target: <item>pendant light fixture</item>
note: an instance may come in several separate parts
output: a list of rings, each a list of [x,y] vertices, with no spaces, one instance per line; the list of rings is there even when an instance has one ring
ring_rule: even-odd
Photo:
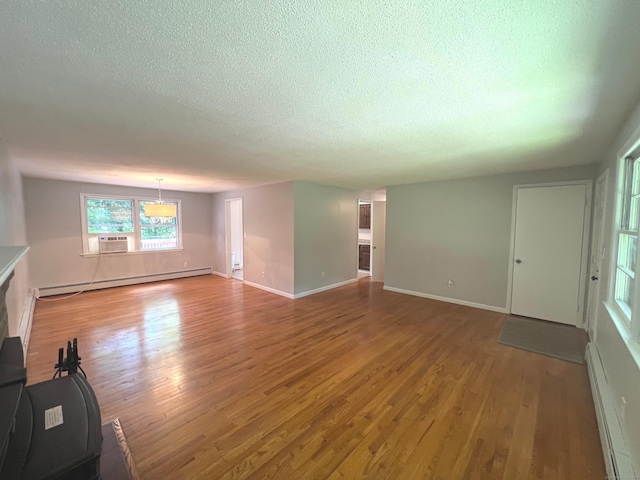
[[[176,204],[167,204],[163,203],[161,195],[161,182],[163,179],[157,177],[158,183],[158,200],[153,203],[148,203],[144,205],[144,212],[145,216],[152,218],[157,217],[176,217]]]

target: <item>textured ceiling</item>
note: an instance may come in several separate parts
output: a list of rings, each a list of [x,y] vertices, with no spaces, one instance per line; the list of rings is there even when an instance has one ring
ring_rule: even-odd
[[[466,0],[359,2],[310,0],[230,1],[58,1],[40,2],[0,0],[0,138],[21,170],[27,175],[154,187],[159,175],[165,188],[208,191],[297,179],[361,189],[428,180],[595,163],[606,153],[623,121],[640,99],[640,0],[540,0],[530,1]]]

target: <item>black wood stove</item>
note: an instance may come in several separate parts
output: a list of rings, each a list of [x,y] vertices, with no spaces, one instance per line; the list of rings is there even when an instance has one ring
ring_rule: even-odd
[[[80,363],[76,348],[77,366],[71,357],[71,369],[66,361],[59,360],[58,368],[70,374],[26,387],[27,374],[24,362],[22,343],[19,337],[5,338],[0,351],[0,479],[16,479],[95,480],[100,478],[100,452],[102,441],[100,411],[95,394],[84,376],[75,372]]]

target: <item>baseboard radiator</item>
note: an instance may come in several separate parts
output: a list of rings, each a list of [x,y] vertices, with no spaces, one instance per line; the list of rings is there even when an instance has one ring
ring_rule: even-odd
[[[592,343],[588,343],[586,354],[587,365],[598,425],[607,474],[607,478],[614,479],[636,479],[626,442],[616,412],[606,376],[597,347]]]
[[[30,338],[32,324],[36,301],[35,291],[33,289],[29,289],[24,303],[22,315],[21,315],[17,334],[22,338],[23,351],[25,354],[24,359],[26,365],[26,355]]]
[[[209,267],[195,269],[178,271],[134,276],[80,283],[43,287],[38,288],[38,297],[70,293],[122,286],[146,283],[204,275],[212,274],[212,268]]]

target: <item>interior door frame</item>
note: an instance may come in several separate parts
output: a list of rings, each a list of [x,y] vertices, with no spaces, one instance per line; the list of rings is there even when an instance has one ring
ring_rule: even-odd
[[[241,211],[241,220],[242,232],[240,241],[242,245],[243,267],[244,270],[244,226],[243,219],[244,215],[243,208],[243,197],[236,197],[225,199],[225,257],[226,273],[225,271],[226,278],[233,278],[232,252],[231,237],[231,202],[236,201],[240,201]]]
[[[372,215],[371,224],[372,228],[371,239],[371,259],[370,263],[371,281],[384,282],[385,259],[386,241],[386,201],[371,201],[371,208]]]
[[[591,289],[587,287],[587,300],[585,314],[585,328],[590,336],[590,341],[595,342],[597,334],[598,314],[598,304],[601,293],[601,283],[599,280],[595,287],[593,295],[588,295]],[[598,178],[595,183],[595,190],[594,195],[597,193],[598,185],[602,185],[603,204],[602,207],[603,213],[601,223],[599,243],[600,251],[594,253],[598,256],[596,260],[598,267],[600,277],[602,277],[603,249],[604,249],[607,204],[609,168],[607,168]],[[591,325],[586,316],[588,313],[592,303],[594,308],[592,321]],[[594,210],[593,215],[595,215],[595,210],[596,206],[594,203]],[[589,262],[589,270],[591,267],[591,262]],[[591,275],[590,271],[587,276]],[[593,238],[589,241],[593,242]]]
[[[581,321],[576,321],[576,326],[585,329],[586,310],[585,306],[586,286],[586,282],[589,270],[588,265],[588,258],[592,201],[593,179],[556,182],[513,185],[511,230],[509,260],[507,290],[506,309],[507,313],[511,313],[513,279],[515,255],[515,236],[518,190],[524,188],[533,188],[563,186],[578,185],[585,185],[586,202],[584,211],[583,222],[583,231],[578,301],[577,310],[577,314],[581,314]]]

